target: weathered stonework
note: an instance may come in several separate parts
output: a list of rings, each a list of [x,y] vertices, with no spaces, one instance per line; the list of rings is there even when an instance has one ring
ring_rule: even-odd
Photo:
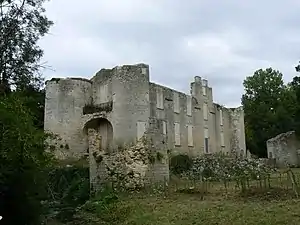
[[[239,108],[228,109],[232,135],[231,136],[231,151],[230,153],[235,155],[237,156],[248,157],[245,147],[245,146],[244,117],[243,108],[241,107],[237,107]]]
[[[268,140],[267,143],[268,158],[277,160],[276,161],[276,166],[281,167],[296,166],[300,166],[300,142],[296,136],[295,132],[294,131],[290,131],[285,133],[280,134],[275,137]]]
[[[191,94],[187,94],[150,82],[149,77],[149,66],[144,64],[118,66],[112,69],[101,69],[91,80],[76,78],[68,78],[64,79],[54,78],[46,83],[45,118],[45,130],[56,134],[61,138],[60,142],[53,141],[52,145],[59,149],[61,143],[68,144],[68,150],[56,152],[62,159],[71,157],[78,158],[88,154],[91,160],[91,176],[94,184],[104,180],[107,174],[105,163],[107,157],[111,159],[116,155],[117,143],[140,145],[139,140],[145,136],[151,143],[151,153],[159,159],[154,164],[140,163],[144,160],[136,159],[139,163],[133,163],[132,171],[139,171],[140,175],[134,175],[143,177],[147,166],[147,179],[158,180],[165,180],[169,175],[167,151],[171,149],[174,154],[182,153],[192,156],[217,152],[241,154],[245,149],[244,120],[242,107],[235,109],[229,109],[213,103],[212,88],[208,86],[208,82],[196,76],[191,84]],[[131,151],[127,148],[129,152],[128,159],[132,159],[131,153],[135,155],[137,151]],[[91,153],[97,148],[101,149],[95,153]],[[128,167],[130,160],[123,165]],[[103,162],[99,162],[103,154]]]

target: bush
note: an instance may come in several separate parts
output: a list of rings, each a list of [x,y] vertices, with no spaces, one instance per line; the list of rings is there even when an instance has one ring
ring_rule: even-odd
[[[192,179],[197,180],[205,180],[224,181],[222,182],[234,180],[238,181],[248,179],[264,179],[268,178],[272,170],[272,169],[263,164],[260,160],[254,159],[232,158],[220,153],[209,155],[204,155],[193,159],[193,164],[188,174]]]
[[[73,166],[71,167],[62,167],[52,168],[48,175],[48,208],[50,209],[48,217],[53,217],[61,222],[65,222],[72,219],[73,216],[77,207],[85,203],[89,199],[90,195],[89,172],[89,168],[80,166]]]
[[[178,175],[179,175],[190,170],[192,165],[192,160],[188,155],[184,155],[180,154],[180,155],[173,156],[170,161],[170,169],[173,174]]]
[[[35,128],[31,115],[20,99],[13,95],[0,98],[0,194],[0,214],[3,218],[0,224],[40,224],[40,216],[43,212],[43,208],[41,202],[46,196],[46,181],[45,177],[46,169],[51,161],[51,156],[44,151],[44,144],[45,136],[43,132]]]

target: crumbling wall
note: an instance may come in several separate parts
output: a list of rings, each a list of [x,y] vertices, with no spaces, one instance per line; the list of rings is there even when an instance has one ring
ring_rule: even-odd
[[[163,176],[168,181],[168,163],[164,162],[157,162],[159,161],[153,150],[153,144],[150,143],[150,139],[145,136],[134,144],[130,145],[121,146],[113,152],[107,153],[97,151],[97,133],[93,130],[89,130],[90,150],[91,151],[90,158],[90,177],[92,185],[92,190],[97,191],[105,184],[110,183],[116,188],[123,189],[139,189],[154,181],[161,180]],[[164,170],[158,170],[158,168],[162,169]]]
[[[162,121],[152,118],[147,130],[142,137],[135,143],[120,145],[114,145],[114,149],[109,152],[101,151],[99,146],[101,142],[99,139],[99,135],[95,129],[88,129],[90,158],[90,172],[92,185],[92,190],[99,190],[100,187],[106,183],[112,183],[116,188],[129,189],[139,189],[150,183],[161,181],[165,181],[169,179],[169,168],[167,152],[164,135],[162,135],[163,129]]]
[[[272,158],[276,160],[276,165],[279,167],[296,166],[300,166],[300,160],[298,152],[300,148],[300,142],[296,136],[294,131],[290,131],[285,133],[280,134],[275,137],[268,140],[267,142],[267,146],[268,158]]]
[[[90,80],[78,78],[68,78],[64,79],[54,78],[46,82],[45,112],[44,127],[45,131],[58,136],[58,138],[52,138],[48,140],[50,148],[54,151],[56,156],[61,159],[70,158],[81,158],[86,149],[86,144],[82,129],[81,122],[80,124],[83,108],[86,105],[91,104],[92,99],[91,84]]]
[[[231,150],[230,148],[230,153],[234,155],[239,156],[245,157],[246,155],[245,133],[244,120],[244,112],[242,107],[237,107],[239,108],[234,108],[228,109],[230,125],[230,136],[231,136],[230,140],[230,144]]]

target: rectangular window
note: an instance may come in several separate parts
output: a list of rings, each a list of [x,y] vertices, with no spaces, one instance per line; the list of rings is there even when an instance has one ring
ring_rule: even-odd
[[[204,131],[204,149],[205,153],[209,153],[209,132],[208,128],[205,128]]]
[[[269,158],[271,158],[272,160],[273,156],[272,152],[269,152],[268,157]]]
[[[164,109],[164,105],[163,94],[163,89],[161,87],[157,87],[156,89],[157,101],[157,108],[160,109]]]
[[[100,103],[104,103],[108,101],[108,84],[104,84],[103,86],[100,86],[100,97],[99,95],[100,99]]]
[[[207,103],[204,103],[203,108],[203,114],[204,120],[208,120],[208,108]]]
[[[178,123],[174,123],[175,138],[175,146],[180,146],[180,124]]]
[[[147,123],[142,121],[138,121],[137,124],[137,138],[139,141],[140,137],[141,139],[142,137],[146,131],[146,127]]]
[[[220,142],[222,148],[223,147],[225,146],[224,134],[222,131],[220,134],[220,140],[221,144]]]
[[[162,121],[163,130],[163,134],[166,135],[167,133],[167,126],[166,121]]]
[[[191,96],[187,96],[187,114],[188,116],[192,116],[192,97]]]
[[[220,112],[220,125],[223,126],[223,112],[221,108],[219,112]]]
[[[179,97],[179,94],[176,92],[173,92],[173,96],[174,106],[174,112],[176,113],[180,113]]]
[[[188,145],[189,147],[193,147],[193,126],[191,125],[187,125],[188,137]]]
[[[204,96],[206,96],[207,92],[206,94],[206,89],[207,87],[206,86],[202,86],[203,97]]]

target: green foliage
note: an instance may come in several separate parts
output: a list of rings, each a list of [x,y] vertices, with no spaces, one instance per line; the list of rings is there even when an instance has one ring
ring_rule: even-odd
[[[253,179],[259,179],[263,177],[267,177],[274,171],[265,165],[261,161],[257,159],[233,158],[221,153],[215,153],[210,155],[204,155],[194,158],[193,159],[193,164],[191,168],[190,173],[192,179],[201,180],[206,180],[223,181],[221,182],[232,180],[236,181],[242,178]]]
[[[164,157],[164,156],[161,152],[157,152],[156,154],[156,158],[160,163]]]
[[[173,156],[170,161],[170,169],[173,174],[178,175],[183,173],[184,172],[189,171],[192,165],[192,160],[188,155],[184,155],[180,154],[180,155]]]
[[[0,31],[0,53],[1,57],[0,64],[0,86],[2,87],[2,91],[8,93],[13,85],[19,90],[24,90],[29,85],[40,86],[42,80],[39,73],[40,69],[45,67],[39,63],[39,62],[43,55],[43,51],[37,44],[40,38],[46,34],[52,24],[52,22],[48,20],[44,14],[45,11],[43,7],[44,0],[30,0],[25,1],[19,0],[2,0],[0,3],[0,24],[1,22]]]
[[[300,136],[300,78],[299,76],[295,76],[290,84],[291,89],[294,93],[296,97],[296,102],[295,106],[297,106],[295,111],[295,129],[297,136]],[[297,72],[299,72],[298,70]],[[299,67],[300,69],[300,66]]]
[[[245,91],[244,95],[242,97],[242,103],[245,115],[245,127],[247,148],[249,149],[251,153],[261,157],[267,157],[266,146],[266,141],[271,138],[281,133],[286,132],[294,128],[294,114],[296,109],[295,104],[296,99],[293,91],[289,87],[284,84],[281,72],[268,68],[264,70],[260,69],[255,71],[254,75],[246,78],[243,83]]]
[[[33,86],[34,85],[30,85],[26,87],[21,91],[14,92],[14,94],[18,94],[19,98],[23,98],[24,104],[30,111],[30,114],[36,127],[42,130],[44,129],[44,116],[45,96],[45,91],[44,89],[40,90],[40,89]]]
[[[48,174],[48,212],[48,217],[54,217],[58,220],[64,222],[72,219],[73,216],[77,207],[83,204],[88,200],[90,195],[89,176],[89,168],[80,166],[73,166],[69,167],[60,167],[52,168]]]
[[[71,223],[73,225],[78,224],[124,224],[130,213],[130,207],[124,204],[121,200],[121,196],[116,193],[113,189],[107,187],[101,191],[97,193],[97,195],[92,199],[84,204],[83,206],[79,207],[74,219]]]
[[[44,152],[44,148],[45,134],[35,127],[29,112],[22,101],[14,95],[0,99],[0,194],[0,215],[4,218],[3,222],[6,224],[39,224],[40,215],[44,212],[40,201],[46,197],[45,187],[46,183],[45,175],[46,169],[51,161],[51,156]]]

